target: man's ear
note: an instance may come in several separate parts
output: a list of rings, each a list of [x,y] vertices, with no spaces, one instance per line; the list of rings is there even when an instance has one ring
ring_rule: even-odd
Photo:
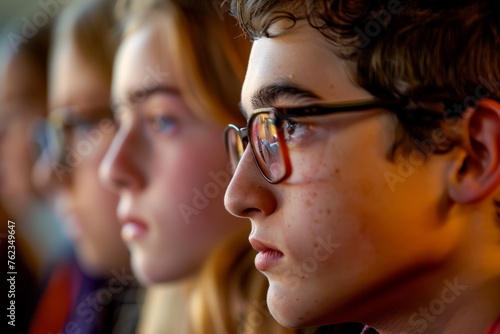
[[[461,145],[464,151],[458,166],[453,172],[449,184],[449,195],[455,201],[461,203],[470,203],[477,202],[493,194],[500,185],[500,103],[494,100],[488,99],[483,99],[478,102],[478,108],[467,110],[463,117]]]

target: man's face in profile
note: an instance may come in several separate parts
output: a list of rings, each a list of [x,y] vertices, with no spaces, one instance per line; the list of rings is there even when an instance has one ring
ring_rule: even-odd
[[[268,183],[259,172],[249,149],[245,151],[226,195],[226,206],[233,214],[251,218],[253,231],[250,240],[264,256],[258,267],[269,279],[268,304],[274,317],[285,326],[295,327],[352,320],[353,313],[365,318],[391,305],[403,303],[410,290],[418,291],[425,283],[424,278],[435,265],[445,260],[457,243],[457,226],[442,223],[438,208],[445,195],[444,173],[450,166],[450,162],[441,156],[425,156],[418,149],[404,154],[397,152],[392,160],[388,153],[395,141],[396,125],[395,117],[388,111],[376,109],[366,111],[296,119],[302,129],[287,143],[292,167],[292,175],[283,182],[275,185]],[[315,104],[368,99],[374,97],[355,84],[348,64],[335,55],[334,49],[320,33],[302,20],[291,29],[280,31],[280,27],[270,27],[276,37],[259,39],[254,42],[242,95],[242,106],[248,119],[254,109],[266,107],[295,107]],[[422,299],[428,291],[422,290]]]

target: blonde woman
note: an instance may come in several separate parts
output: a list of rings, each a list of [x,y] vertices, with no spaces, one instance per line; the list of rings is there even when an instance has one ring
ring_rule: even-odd
[[[196,285],[206,286],[200,274],[203,266],[217,246],[227,240],[239,240],[223,256],[232,261],[240,256],[240,247],[249,250],[245,239],[250,230],[244,224],[227,213],[223,205],[223,194],[228,183],[227,160],[222,142],[223,125],[229,120],[242,121],[237,104],[250,47],[248,41],[242,38],[234,20],[210,2],[188,1],[133,1],[118,7],[124,25],[122,40],[115,62],[112,93],[119,129],[101,167],[102,180],[120,195],[118,214],[122,225],[122,236],[131,250],[133,270],[142,283],[149,286],[142,314],[139,331],[145,333],[187,333],[196,332],[221,333],[237,325],[239,311],[227,315],[228,328],[197,323],[206,305],[205,300],[193,297]],[[227,297],[221,294],[220,301],[223,305]]]
[[[292,333],[296,331],[282,328],[270,317],[262,303],[267,286],[249,260],[253,253],[246,239],[250,231],[242,221],[230,217],[223,207],[223,193],[228,183],[227,160],[222,142],[224,123],[231,119],[241,124],[243,120],[237,106],[249,51],[249,42],[242,38],[235,22],[218,4],[210,1],[134,1],[122,3],[118,8],[123,25],[123,36],[115,62],[112,93],[115,115],[119,129],[101,166],[101,179],[120,195],[118,214],[122,225],[122,235],[132,253],[132,267],[141,282],[149,286],[139,327],[141,333],[251,333]],[[257,324],[251,320],[255,306],[263,315],[263,320]]]

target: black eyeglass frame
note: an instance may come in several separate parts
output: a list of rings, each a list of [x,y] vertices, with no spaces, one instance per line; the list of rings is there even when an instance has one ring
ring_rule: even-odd
[[[260,108],[255,110],[249,118],[246,127],[239,127],[233,124],[229,124],[224,131],[224,138],[227,155],[231,160],[231,148],[229,142],[229,134],[232,129],[237,132],[242,143],[243,149],[239,159],[234,167],[234,173],[241,159],[241,156],[250,142],[251,149],[254,160],[260,172],[267,182],[273,184],[277,184],[283,181],[289,177],[292,171],[288,148],[286,142],[281,125],[284,120],[303,117],[328,115],[336,113],[366,111],[373,109],[385,109],[392,110],[402,106],[401,102],[394,100],[370,99],[363,100],[343,102],[327,104],[317,104],[308,106],[284,108],[278,107]],[[280,153],[285,170],[285,174],[275,180],[268,177],[261,166],[256,156],[255,149],[253,142],[249,137],[250,128],[254,123],[255,118],[263,114],[269,114],[271,119],[276,121],[277,136]]]

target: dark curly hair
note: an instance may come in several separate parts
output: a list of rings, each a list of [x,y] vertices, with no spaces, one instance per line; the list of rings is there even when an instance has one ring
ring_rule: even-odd
[[[395,99],[401,102],[401,107],[393,113],[399,125],[395,142],[389,156],[393,157],[397,148],[415,149],[418,143],[428,141],[437,131],[446,138],[441,142],[432,141],[433,149],[425,154],[448,152],[456,142],[452,132],[446,130],[458,121],[468,106],[475,106],[478,100],[486,97],[500,101],[500,2],[493,0],[457,0],[452,2],[444,0],[280,0],[232,0],[231,11],[248,37],[253,40],[263,37],[273,38],[268,28],[279,20],[288,20],[292,28],[298,20],[306,20],[334,46],[338,56],[355,64],[353,76],[358,85],[377,97],[387,99]],[[500,219],[500,202],[496,201],[497,214]]]
[[[272,38],[268,28],[277,20],[289,20],[292,27],[298,20],[305,19],[335,46],[337,55],[356,64],[358,69],[354,74],[358,84],[376,97],[398,99],[404,106],[395,114],[401,127],[396,146],[404,141],[410,143],[430,137],[432,131],[460,116],[468,105],[475,105],[478,99],[486,96],[500,101],[500,19],[500,5],[495,1],[445,1],[387,0],[383,1],[353,0],[304,0],[300,1],[266,0],[232,0],[232,14],[236,16],[244,32],[252,39],[264,36]],[[436,149],[436,153],[450,149],[453,139],[449,138]]]

